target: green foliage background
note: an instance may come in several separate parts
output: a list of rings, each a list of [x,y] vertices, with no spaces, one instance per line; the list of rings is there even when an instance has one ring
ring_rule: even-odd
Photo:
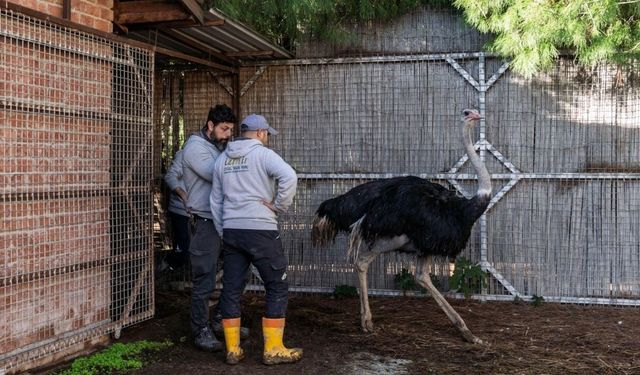
[[[494,33],[497,37],[490,43],[489,48],[503,56],[513,59],[512,69],[526,76],[530,76],[536,72],[550,67],[563,49],[570,50],[581,64],[590,65],[603,61],[626,62],[638,57],[640,50],[640,0],[455,0],[454,5],[463,10],[467,21],[482,32]]]
[[[512,68],[526,77],[551,66],[564,49],[575,55],[578,62],[588,66],[603,61],[622,63],[636,59],[640,52],[640,0],[397,0],[208,0],[208,5],[217,8],[229,16],[250,26],[276,43],[293,51],[303,35],[313,38],[336,42],[347,40],[350,36],[347,27],[356,22],[362,24],[373,21],[383,21],[395,18],[424,5],[454,7],[462,11],[467,22],[483,33],[492,33],[495,37],[487,47],[505,58],[512,59]]]
[[[302,35],[337,42],[345,40],[349,37],[345,27],[355,22],[361,23],[365,22],[390,20],[413,10],[417,7],[423,5],[442,5],[451,6],[451,2],[444,0],[271,0],[258,1],[251,0],[209,0],[209,5],[220,10],[227,15],[250,26],[276,43],[290,50],[294,50]]]

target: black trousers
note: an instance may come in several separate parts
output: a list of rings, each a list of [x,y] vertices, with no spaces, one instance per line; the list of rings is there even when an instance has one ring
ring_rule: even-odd
[[[166,259],[167,263],[172,267],[176,269],[186,264],[189,252],[190,242],[189,217],[178,214],[173,212],[169,212],[169,216],[171,221],[172,233],[172,250]]]
[[[241,317],[241,297],[247,281],[246,276],[249,267],[252,263],[258,270],[263,281],[266,294],[266,300],[265,317],[270,318],[284,318],[288,302],[288,282],[286,278],[287,261],[283,251],[279,231],[258,230],[224,229],[223,236],[224,242],[223,251],[223,289],[220,299],[220,310],[224,319]]]
[[[192,226],[192,236],[189,251],[191,264],[192,284],[193,284],[190,311],[190,316],[191,328],[194,334],[203,328],[209,325],[209,300],[215,288],[215,284],[217,267],[217,261],[220,255],[221,242],[214,225],[212,219],[196,219]]]

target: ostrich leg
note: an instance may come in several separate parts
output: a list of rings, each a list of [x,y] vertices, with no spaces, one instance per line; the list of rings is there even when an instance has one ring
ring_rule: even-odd
[[[435,287],[432,282],[429,275],[426,262],[424,258],[418,257],[417,271],[416,280],[420,285],[428,290],[437,303],[454,325],[461,333],[464,338],[469,342],[479,344],[483,344],[482,340],[472,334],[461,317],[451,306]]]
[[[366,332],[372,332],[373,328],[372,317],[369,304],[368,297],[367,274],[368,268],[371,262],[376,258],[378,254],[370,251],[364,251],[359,253],[356,263],[356,268],[357,268],[360,287],[360,302],[361,324],[361,328]]]

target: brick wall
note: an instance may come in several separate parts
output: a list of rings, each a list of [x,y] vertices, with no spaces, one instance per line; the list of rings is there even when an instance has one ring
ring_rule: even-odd
[[[0,41],[0,173],[0,341],[0,353],[13,353],[61,337],[68,333],[108,322],[111,301],[110,238],[112,111],[112,64],[108,58],[114,54],[110,45],[92,37],[84,37],[63,28],[46,26],[42,21],[25,22],[20,17],[3,14],[0,23],[2,30],[10,36]],[[20,5],[30,4],[37,10],[60,17],[61,1],[19,1]],[[86,12],[111,6],[111,2],[93,0],[95,7],[80,8],[81,2],[73,1],[77,18],[81,8]]]
[[[71,21],[102,31],[111,33],[113,30],[113,6],[114,0],[71,0]],[[63,18],[63,0],[8,0],[8,2],[13,3],[53,16]]]

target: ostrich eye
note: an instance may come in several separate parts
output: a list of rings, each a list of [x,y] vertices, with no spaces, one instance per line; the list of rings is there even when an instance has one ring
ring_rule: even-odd
[[[470,113],[470,111],[468,110],[464,110],[463,113],[464,116],[468,116]]]

